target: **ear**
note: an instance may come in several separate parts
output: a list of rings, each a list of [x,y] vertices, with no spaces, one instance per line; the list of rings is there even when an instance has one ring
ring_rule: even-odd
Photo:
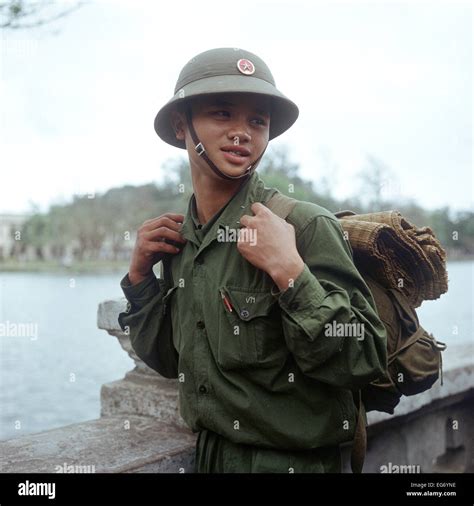
[[[171,111],[170,119],[172,127],[178,140],[185,140],[185,135],[184,127],[185,123],[183,113],[174,110]]]

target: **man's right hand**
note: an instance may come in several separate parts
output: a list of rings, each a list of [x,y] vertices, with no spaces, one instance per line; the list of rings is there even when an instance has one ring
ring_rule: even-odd
[[[170,241],[185,244],[186,240],[179,232],[185,216],[181,214],[166,213],[158,217],[145,221],[138,230],[129,270],[129,278],[131,285],[137,284],[149,276],[153,269],[153,266],[161,260],[165,253],[177,254],[182,250],[164,241]]]

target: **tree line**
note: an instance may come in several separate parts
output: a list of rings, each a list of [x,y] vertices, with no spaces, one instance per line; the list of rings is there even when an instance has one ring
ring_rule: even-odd
[[[96,259],[105,256],[111,259],[123,258],[133,245],[136,231],[144,221],[170,211],[186,214],[188,201],[193,191],[188,162],[183,159],[175,159],[167,161],[163,168],[166,175],[161,184],[151,183],[139,186],[128,185],[111,189],[102,194],[90,195],[75,195],[70,203],[51,206],[47,213],[35,213],[24,223],[17,251],[23,251],[28,247],[33,248],[37,258],[42,260],[46,246],[50,257],[61,259],[71,245],[74,260]],[[424,209],[415,202],[389,198],[382,190],[386,182],[388,169],[379,161],[372,157],[368,157],[368,165],[359,175],[361,192],[342,200],[334,198],[329,184],[323,180],[317,185],[299,176],[299,165],[289,160],[286,149],[268,149],[257,170],[267,187],[274,187],[291,197],[316,203],[333,212],[349,209],[357,213],[365,213],[394,209],[400,211],[405,218],[419,227],[428,226],[433,230],[445,249],[453,256],[473,255],[474,251],[474,228],[473,211],[453,212],[448,206],[434,210]]]

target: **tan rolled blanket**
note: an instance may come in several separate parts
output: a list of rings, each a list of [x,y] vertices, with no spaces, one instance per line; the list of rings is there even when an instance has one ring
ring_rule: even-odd
[[[396,210],[350,216],[348,211],[336,213],[351,245],[354,253],[354,261],[357,267],[376,278],[379,282],[388,288],[396,288],[406,295],[412,307],[419,307],[424,300],[435,300],[448,290],[448,281],[446,267],[446,253],[432,231],[429,227],[418,228],[409,222]]]

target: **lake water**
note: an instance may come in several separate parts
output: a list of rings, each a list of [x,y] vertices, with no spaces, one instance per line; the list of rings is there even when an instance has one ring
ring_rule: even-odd
[[[100,417],[100,389],[102,384],[122,378],[135,364],[121,348],[116,338],[97,328],[97,307],[102,300],[122,297],[119,282],[124,273],[97,275],[76,275],[72,284],[71,275],[38,273],[0,273],[0,323],[28,323],[38,325],[31,329],[27,337],[0,336],[0,439],[6,439]],[[449,292],[436,301],[426,302],[418,310],[420,323],[440,340],[452,345],[473,339],[473,286],[474,262],[459,262],[448,264]]]

